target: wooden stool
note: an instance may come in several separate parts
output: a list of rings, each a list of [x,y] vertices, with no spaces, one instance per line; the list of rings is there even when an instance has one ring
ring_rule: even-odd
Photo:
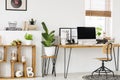
[[[55,65],[56,61],[56,56],[48,56],[44,55],[40,57],[42,57],[42,77],[47,76],[48,75],[48,71],[49,67],[50,59],[52,60],[52,66],[53,64],[52,72],[52,76],[54,74],[55,77],[56,75]]]

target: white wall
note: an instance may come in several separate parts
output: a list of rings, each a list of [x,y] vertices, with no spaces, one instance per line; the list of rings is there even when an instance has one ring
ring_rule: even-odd
[[[120,35],[119,37],[120,33],[120,4],[119,6],[120,0],[114,0],[116,1],[113,0],[113,6],[112,19],[113,24],[112,27],[113,38],[114,36],[118,43],[119,41],[120,43]]]
[[[2,27],[4,27],[8,26],[8,21],[17,21],[18,23],[17,27],[22,27],[24,21],[28,21],[31,18],[33,18],[37,20],[38,29],[40,30],[42,29],[41,24],[42,21],[44,21],[46,22],[49,29],[52,30],[56,30],[56,35],[58,35],[59,26],[60,27],[75,27],[84,25],[84,0],[27,0],[28,2],[28,10],[26,11],[6,11],[5,8],[5,0],[1,0],[0,5],[0,27],[3,29]],[[91,71],[100,66],[100,62],[92,58],[95,58],[99,56],[102,56],[100,47],[97,49],[74,49],[73,52],[70,65],[70,69],[69,72],[86,72]],[[116,34],[119,34],[119,30],[120,12],[119,5],[120,1],[118,0],[114,0],[113,3],[113,32],[114,34],[112,35],[117,37]],[[63,49],[60,49],[58,57],[56,66],[57,70],[57,73],[63,73],[64,68],[63,66],[64,62],[63,55]],[[114,68],[113,64],[110,64],[110,66],[113,70]]]
[[[54,0],[27,0],[28,2],[28,7],[27,5],[28,10],[26,11],[9,11],[5,10],[5,0],[1,0],[0,5],[0,11],[1,13],[0,18],[1,22],[0,23],[0,27],[4,27],[8,26],[8,21],[17,21],[18,23],[17,27],[22,27],[24,21],[28,21],[29,19],[33,18],[37,20],[37,24],[39,27],[40,30],[41,28],[41,22],[44,21],[46,22],[49,27],[50,28],[55,29],[57,30],[56,33],[58,30],[58,27],[75,27],[80,25],[84,25],[84,18],[83,14],[84,15],[83,6],[83,4],[84,6],[83,1],[79,0],[74,0],[76,1],[72,0],[71,1],[67,0],[56,0],[58,1]]]

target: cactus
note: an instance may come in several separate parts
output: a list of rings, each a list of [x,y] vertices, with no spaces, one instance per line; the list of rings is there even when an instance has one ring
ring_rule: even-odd
[[[34,20],[33,18],[29,21],[30,25],[35,25],[36,21],[37,20]]]

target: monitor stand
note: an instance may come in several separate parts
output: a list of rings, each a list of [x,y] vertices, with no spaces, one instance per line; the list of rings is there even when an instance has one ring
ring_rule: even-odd
[[[97,43],[96,39],[78,39],[78,44],[81,45],[95,45]]]

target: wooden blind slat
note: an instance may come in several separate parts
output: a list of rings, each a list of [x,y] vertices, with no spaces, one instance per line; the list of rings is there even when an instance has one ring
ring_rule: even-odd
[[[86,10],[86,16],[98,16],[107,17],[111,17],[111,11],[103,11],[91,10]]]

